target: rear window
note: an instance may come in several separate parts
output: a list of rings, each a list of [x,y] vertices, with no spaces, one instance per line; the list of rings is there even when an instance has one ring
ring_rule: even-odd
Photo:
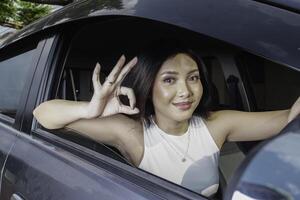
[[[19,53],[17,53],[1,58],[0,59],[0,92],[1,96],[0,101],[0,113],[1,113],[15,119],[15,117],[18,105],[20,101],[21,94],[25,84],[27,78],[28,72],[31,66],[33,59],[36,47],[36,45],[28,47],[15,51]]]

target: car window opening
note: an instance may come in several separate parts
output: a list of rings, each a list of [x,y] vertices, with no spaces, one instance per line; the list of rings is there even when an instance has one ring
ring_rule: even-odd
[[[174,37],[182,38],[183,36],[190,39],[205,63],[207,69],[207,75],[212,82],[212,98],[213,106],[212,110],[229,109],[258,111],[263,110],[276,109],[290,103],[291,102],[280,102],[277,106],[275,101],[271,107],[267,107],[267,105],[272,105],[272,98],[267,91],[273,89],[272,85],[275,80],[268,77],[274,72],[273,66],[277,69],[276,64],[249,53],[216,40],[181,29],[160,23],[147,22],[135,20],[130,20],[126,19],[106,24],[90,24],[81,29],[73,38],[66,64],[60,72],[62,75],[60,80],[55,80],[59,83],[53,98],[77,101],[89,101],[93,94],[92,75],[96,62],[101,62],[101,82],[103,82],[113,66],[115,61],[118,56],[124,54],[133,57],[142,46],[153,39],[166,36],[171,33],[176,33]],[[246,142],[240,143],[231,142],[224,145],[221,152],[219,169],[223,183],[223,189],[233,173],[246,154],[258,143],[256,141],[250,144]],[[92,149],[100,153],[108,156],[125,163],[132,165],[117,149],[108,145],[98,143],[78,135],[75,131],[63,129],[65,130],[51,131],[61,137]],[[294,96],[299,96],[299,93],[292,84],[299,85],[299,72],[291,85],[286,79],[286,86],[294,88],[293,92]],[[161,30],[154,33],[152,37],[148,38],[143,38],[144,33],[151,30]],[[254,96],[246,96],[242,91],[242,86],[254,92]],[[223,59],[223,52],[226,52],[227,59],[231,60],[234,64],[228,67]],[[263,62],[262,67],[254,72],[253,68],[258,67],[253,61]],[[122,37],[118,35],[111,34],[120,32],[114,29],[123,29],[125,26],[127,31],[123,31]],[[262,88],[261,83],[265,83],[268,81],[269,88]],[[279,75],[283,71],[279,71],[275,73]],[[246,98],[249,104],[244,103]],[[285,88],[278,85],[280,89]],[[130,41],[136,41],[134,44]]]

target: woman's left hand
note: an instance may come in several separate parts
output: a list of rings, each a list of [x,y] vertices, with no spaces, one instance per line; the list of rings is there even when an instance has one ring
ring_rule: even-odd
[[[289,114],[288,119],[288,123],[290,122],[300,114],[300,97],[298,97],[298,98],[291,108]]]

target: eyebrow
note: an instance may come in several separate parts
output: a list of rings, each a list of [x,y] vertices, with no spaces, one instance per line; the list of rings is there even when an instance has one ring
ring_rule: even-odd
[[[167,74],[171,74],[178,75],[178,72],[174,71],[165,71],[163,72],[159,75]],[[188,74],[192,74],[192,73],[200,71],[197,69],[193,69],[195,70],[190,70],[192,71],[188,72]]]

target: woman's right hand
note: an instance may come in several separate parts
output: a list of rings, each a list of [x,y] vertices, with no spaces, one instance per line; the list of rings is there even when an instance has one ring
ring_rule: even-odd
[[[93,73],[92,81],[93,81],[94,92],[93,96],[91,100],[88,104],[85,110],[85,118],[89,119],[98,117],[103,116],[107,116],[119,113],[130,114],[128,115],[136,114],[140,111],[135,106],[136,100],[132,88],[122,87],[121,84],[123,80],[131,69],[136,65],[137,61],[137,57],[134,58],[124,66],[125,62],[125,57],[126,56],[122,55],[108,76],[103,84],[100,83],[100,73],[101,67],[99,63],[97,63]],[[127,96],[129,100],[130,106],[127,106],[122,103],[119,98],[119,95],[123,95]]]

